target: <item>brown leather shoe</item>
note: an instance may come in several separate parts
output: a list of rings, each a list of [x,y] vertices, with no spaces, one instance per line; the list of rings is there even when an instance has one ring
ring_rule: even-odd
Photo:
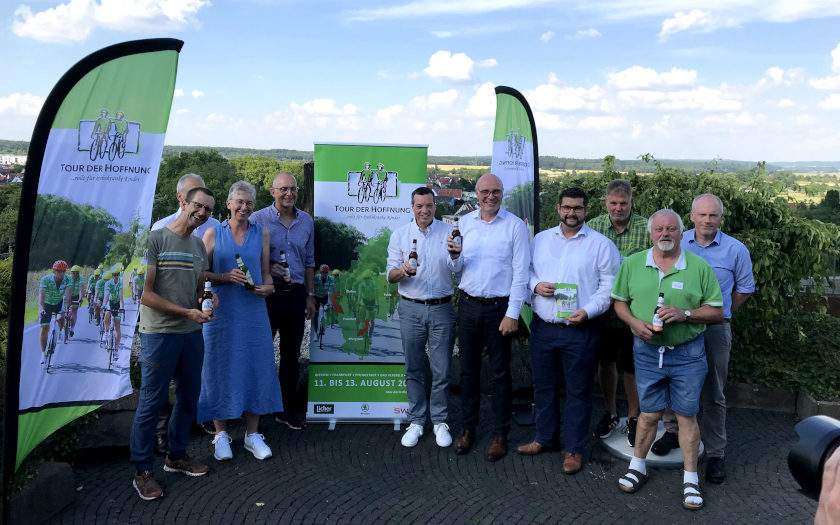
[[[466,429],[461,431],[454,443],[454,448],[456,455],[462,455],[467,453],[475,442],[475,430]]]
[[[495,434],[487,450],[486,455],[486,459],[489,461],[496,461],[502,458],[506,455],[507,447],[507,436],[500,434]]]
[[[582,466],[582,454],[579,453],[575,454],[566,451],[563,463],[563,472],[568,475],[572,475],[576,473],[581,470]]]
[[[541,454],[541,453],[550,451],[552,447],[545,446],[534,440],[533,442],[517,447],[516,452],[521,455],[532,456]]]

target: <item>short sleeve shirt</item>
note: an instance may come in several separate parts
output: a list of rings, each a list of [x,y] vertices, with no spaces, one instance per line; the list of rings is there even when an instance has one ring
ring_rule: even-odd
[[[61,283],[57,284],[53,273],[50,273],[42,277],[39,288],[46,291],[45,298],[45,304],[55,305],[60,304],[63,299],[65,291],[67,288],[72,286],[71,279],[66,273]]]
[[[120,281],[114,284],[113,280],[108,280],[104,286],[104,292],[108,295],[110,304],[118,304],[122,296],[123,291],[122,282]]]
[[[81,292],[84,288],[84,281],[85,283],[84,277],[80,276],[77,280],[73,280],[72,277],[70,278],[71,282],[71,293],[72,297],[77,297]]]
[[[706,261],[690,252],[682,250],[679,259],[665,274],[654,263],[652,249],[627,257],[621,265],[613,287],[611,296],[616,300],[628,303],[633,316],[646,322],[652,322],[654,310],[657,305],[658,293],[664,293],[665,304],[675,306],[681,309],[695,309],[707,304],[716,307],[723,307],[721,291],[712,269]],[[649,343],[659,346],[673,346],[690,341],[705,330],[706,324],[686,323],[671,323],[665,325],[663,332],[653,337]]]
[[[181,307],[193,309],[198,307],[197,298],[198,285],[204,270],[208,270],[208,260],[203,242],[194,236],[183,237],[165,227],[149,233],[147,253],[148,266],[155,269],[154,291],[163,298]],[[190,333],[201,329],[201,325],[186,317],[160,311],[141,304],[140,333],[168,333],[181,334]]]

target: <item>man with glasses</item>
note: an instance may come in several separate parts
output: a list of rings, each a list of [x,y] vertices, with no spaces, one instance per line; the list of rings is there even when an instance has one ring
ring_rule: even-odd
[[[276,293],[265,297],[273,336],[279,331],[280,337],[280,356],[279,375],[285,412],[276,415],[276,420],[294,430],[305,428],[305,421],[296,415],[300,349],[306,319],[311,319],[315,316],[314,287],[315,260],[314,255],[314,222],[311,215],[295,207],[298,195],[296,180],[289,172],[281,172],[275,176],[270,192],[274,200],[273,204],[254,213],[250,218],[251,222],[261,225],[270,232],[270,271],[273,276]],[[285,253],[288,268],[281,266],[280,251]]]
[[[479,416],[480,392],[480,373],[482,362],[482,350],[486,346],[490,369],[490,388],[492,397],[493,437],[485,456],[488,461],[497,461],[506,454],[511,415],[512,378],[510,368],[512,336],[517,331],[520,310],[527,296],[528,272],[530,261],[527,227],[521,219],[501,208],[503,197],[503,182],[494,174],[485,174],[478,179],[476,186],[480,208],[464,216],[458,223],[462,236],[462,248],[454,246],[451,235],[447,238],[448,249],[455,257],[452,270],[461,273],[457,326],[461,367],[462,430],[455,442],[455,454],[466,454],[475,442]]]
[[[641,413],[638,422],[634,454],[627,473],[619,479],[619,489],[627,493],[636,493],[648,479],[645,459],[656,436],[658,423],[667,407],[676,413],[679,424],[679,440],[684,466],[682,506],[690,510],[700,509],[704,503],[697,472],[700,436],[697,420],[701,391],[707,372],[703,333],[707,324],[723,321],[723,301],[720,288],[712,268],[701,257],[681,248],[680,241],[684,227],[680,216],[671,209],[662,209],[652,214],[647,223],[653,248],[627,257],[622,263],[612,289],[615,313],[633,330],[635,368]],[[663,298],[665,304],[657,309],[659,296]]]
[[[197,187],[205,187],[203,179],[200,175],[189,173],[179,178],[176,187],[176,198],[178,202],[178,208],[175,213],[157,221],[151,227],[152,232],[163,228],[174,222],[181,215],[183,206],[186,202],[185,196]],[[173,406],[167,402],[163,407],[158,422],[155,446],[156,452],[161,455],[165,455],[168,451],[168,443],[167,430]],[[207,221],[192,230],[192,235],[202,239],[205,232],[219,224],[219,221],[208,214]],[[216,432],[211,421],[201,426],[205,433],[213,436]],[[104,287],[99,296],[100,300],[104,292]]]
[[[597,346],[602,328],[599,317],[609,309],[611,302],[610,291],[619,266],[619,251],[608,238],[590,228],[585,222],[589,198],[581,188],[566,188],[560,195],[557,210],[560,220],[558,227],[538,233],[531,244],[530,290],[534,292],[530,344],[536,414],[536,436],[533,442],[516,448],[519,454],[534,455],[559,447],[562,442],[566,449],[562,468],[565,474],[574,474],[580,471],[591,415],[593,381],[597,359]],[[561,376],[565,386],[565,403],[561,412],[560,393]],[[563,422],[562,440],[560,429],[561,413]]]

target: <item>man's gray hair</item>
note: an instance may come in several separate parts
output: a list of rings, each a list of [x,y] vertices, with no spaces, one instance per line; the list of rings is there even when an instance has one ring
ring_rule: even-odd
[[[201,186],[205,186],[204,180],[200,175],[192,173],[188,173],[179,178],[176,187],[176,192],[181,193],[184,185],[188,179],[193,178],[197,178],[201,182]]]
[[[614,192],[624,193],[626,195],[630,198],[632,198],[632,188],[630,182],[624,179],[615,179],[610,182],[606,188],[605,197],[609,197],[610,194]]]
[[[711,198],[717,203],[719,212],[722,218],[724,211],[724,206],[720,198],[713,194],[709,193],[705,193],[698,196],[692,201],[691,210],[694,211],[695,206],[698,201],[702,198]]]
[[[648,233],[652,233],[652,224],[655,217],[663,215],[673,215],[677,219],[679,226],[680,231],[680,235],[684,232],[685,228],[682,219],[678,213],[671,209],[660,209],[652,214],[649,218],[647,228]]]
[[[256,189],[252,183],[242,180],[241,180],[234,183],[231,187],[228,195],[227,200],[232,200],[235,195],[239,193],[245,193],[250,194],[256,202]]]

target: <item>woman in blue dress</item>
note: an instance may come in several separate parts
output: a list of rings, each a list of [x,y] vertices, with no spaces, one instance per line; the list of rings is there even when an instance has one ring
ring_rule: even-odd
[[[209,279],[219,299],[214,322],[205,324],[203,330],[205,353],[197,418],[201,422],[212,420],[216,431],[213,441],[216,460],[232,459],[231,437],[227,434],[227,420],[237,418],[244,414],[246,429],[244,447],[258,459],[268,458],[272,454],[258,430],[260,415],[283,411],[282,397],[274,359],[274,345],[264,298],[275,291],[269,271],[269,232],[248,220],[254,209],[256,194],[254,186],[244,180],[232,184],[226,203],[231,215],[230,219],[207,231],[203,238],[210,264]],[[237,260],[237,254],[247,268],[247,274],[241,270]]]

